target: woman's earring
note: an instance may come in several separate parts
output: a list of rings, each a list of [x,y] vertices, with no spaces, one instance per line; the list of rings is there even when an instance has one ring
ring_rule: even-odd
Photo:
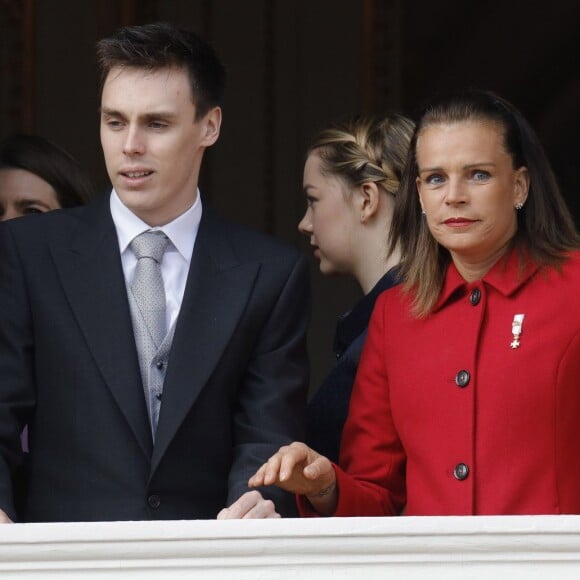
[[[520,210],[523,208],[524,204],[521,202],[517,202],[515,205],[515,209],[519,211]]]

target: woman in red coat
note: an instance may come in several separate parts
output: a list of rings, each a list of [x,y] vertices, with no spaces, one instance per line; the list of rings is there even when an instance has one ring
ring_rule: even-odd
[[[580,513],[580,251],[580,240],[541,147],[529,124],[513,106],[490,92],[471,91],[435,102],[424,112],[417,127],[395,217],[393,242],[402,243],[404,284],[385,293],[377,300],[354,389],[338,467],[300,442],[283,448],[250,479],[251,485],[274,484],[298,494],[302,514],[348,516],[397,515],[405,508],[406,515],[533,514]]]

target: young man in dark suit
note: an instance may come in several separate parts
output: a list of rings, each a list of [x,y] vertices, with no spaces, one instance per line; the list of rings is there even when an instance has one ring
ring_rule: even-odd
[[[292,513],[293,497],[247,490],[247,478],[282,444],[301,438],[302,416],[307,383],[305,343],[309,303],[308,269],[299,253],[270,238],[219,218],[202,203],[197,182],[205,149],[215,143],[220,132],[224,69],[210,47],[193,34],[162,23],[126,28],[99,43],[98,56],[103,75],[100,134],[106,165],[113,187],[112,195],[88,206],[7,222],[0,230],[0,514],[3,521],[69,521],[273,517]],[[14,505],[13,477],[22,467],[19,433],[28,423],[30,454],[22,505]]]

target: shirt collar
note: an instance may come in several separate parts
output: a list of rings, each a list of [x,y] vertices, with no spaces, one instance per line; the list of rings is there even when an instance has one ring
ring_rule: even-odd
[[[540,267],[530,259],[525,252],[520,251],[515,246],[507,255],[499,259],[487,274],[480,280],[469,283],[461,276],[452,261],[448,266],[441,292],[434,309],[435,311],[443,307],[453,296],[462,295],[470,289],[483,283],[492,287],[505,296],[510,296],[529,280]]]
[[[188,210],[164,226],[152,228],[138,217],[128,208],[123,204],[115,190],[113,189],[110,198],[110,210],[116,228],[121,255],[136,236],[150,229],[163,231],[168,237],[173,245],[186,261],[190,262],[202,214],[202,205],[200,193],[198,188],[195,202]]]

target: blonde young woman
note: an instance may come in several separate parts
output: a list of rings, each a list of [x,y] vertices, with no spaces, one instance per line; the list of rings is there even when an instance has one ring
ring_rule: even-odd
[[[354,277],[365,295],[350,311],[340,317],[335,333],[334,348],[337,362],[314,395],[308,407],[307,420],[307,443],[337,463],[343,426],[347,416],[352,388],[372,309],[379,294],[398,283],[397,268],[400,257],[399,248],[387,249],[388,237],[401,176],[414,126],[410,120],[400,115],[393,115],[381,118],[358,118],[345,123],[332,125],[317,135],[308,151],[304,172],[304,189],[308,204],[306,212],[298,227],[310,240],[315,256],[320,262],[320,270],[324,275],[340,274]]]

